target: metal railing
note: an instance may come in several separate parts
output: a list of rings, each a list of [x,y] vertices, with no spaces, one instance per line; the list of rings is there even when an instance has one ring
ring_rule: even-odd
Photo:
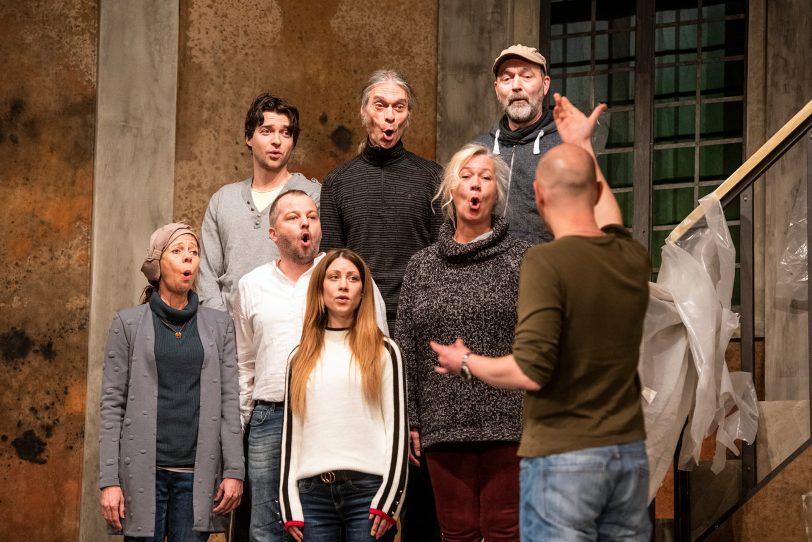
[[[742,220],[740,269],[741,273],[740,335],[741,343],[741,370],[753,373],[755,366],[755,312],[753,206],[753,183],[759,178],[812,128],[812,99],[713,192],[724,208],[740,197]],[[799,455],[812,444],[812,420],[810,426],[810,437],[768,474],[758,482],[756,468],[756,442],[751,445],[742,444],[741,492],[735,504],[717,518],[712,525],[698,536],[696,540],[703,540],[709,536]],[[691,504],[691,481],[689,472],[676,470],[679,444],[675,455],[674,490],[674,534],[677,541],[692,541]],[[676,242],[692,229],[704,227],[704,210],[699,205],[670,233],[668,240]],[[807,209],[812,209],[812,133],[807,139]],[[807,241],[812,240],[812,221],[807,220]],[[812,319],[808,319],[808,338],[812,339]],[[812,348],[808,360],[812,376]],[[812,291],[808,291],[809,301],[812,307]],[[808,396],[812,399],[812,377]]]

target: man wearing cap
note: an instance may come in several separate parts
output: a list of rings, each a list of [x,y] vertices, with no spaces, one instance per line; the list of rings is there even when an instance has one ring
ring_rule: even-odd
[[[533,244],[552,241],[552,235],[537,212],[534,199],[533,182],[536,166],[544,153],[561,142],[550,110],[545,105],[544,99],[550,87],[546,58],[537,49],[518,44],[503,50],[495,60],[492,68],[495,76],[494,91],[505,113],[489,132],[478,137],[475,141],[491,149],[502,157],[510,169],[507,210],[510,234]]]
[[[223,186],[211,198],[204,217],[201,234],[201,259],[198,291],[203,305],[232,313],[234,296],[241,277],[259,265],[272,261],[279,255],[276,245],[268,241],[269,222],[266,210],[281,193],[294,189],[305,191],[318,205],[321,187],[318,181],[288,170],[288,164],[297,143],[299,132],[299,113],[296,107],[269,93],[263,93],[255,98],[246,115],[244,126],[244,140],[252,155],[253,175],[247,179]]]

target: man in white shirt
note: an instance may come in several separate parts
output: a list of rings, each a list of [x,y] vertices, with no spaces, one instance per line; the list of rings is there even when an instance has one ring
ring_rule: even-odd
[[[277,246],[280,257],[249,272],[240,279],[234,309],[239,371],[241,416],[244,427],[250,424],[247,452],[248,476],[251,503],[250,541],[283,540],[284,531],[279,508],[279,467],[285,395],[285,376],[289,355],[299,342],[302,328],[308,284],[314,267],[325,255],[318,250],[322,235],[318,210],[313,200],[303,191],[293,189],[278,196],[269,209],[269,237]],[[385,307],[376,287],[376,312],[380,327],[387,333]]]

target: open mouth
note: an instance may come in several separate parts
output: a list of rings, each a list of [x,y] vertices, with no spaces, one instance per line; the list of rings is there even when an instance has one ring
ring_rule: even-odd
[[[474,196],[470,198],[469,202],[471,209],[475,210],[479,209],[481,201],[479,197],[475,196]]]
[[[192,272],[189,270],[187,270],[182,273],[182,274],[185,278],[189,278],[192,276]]]
[[[396,131],[392,128],[388,128],[383,131],[386,140],[392,140]]]
[[[300,241],[306,246],[308,246],[309,245],[311,240],[311,235],[307,232],[303,232],[300,237]]]

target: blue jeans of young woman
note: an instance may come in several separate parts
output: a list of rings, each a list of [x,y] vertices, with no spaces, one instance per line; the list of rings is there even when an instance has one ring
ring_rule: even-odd
[[[357,480],[337,481],[331,484],[325,484],[315,477],[297,481],[304,519],[303,535],[306,542],[335,542],[341,540],[345,542],[368,542],[377,540],[370,535],[373,520],[369,519],[371,502],[382,482],[382,476],[369,475]],[[397,528],[392,525],[384,536],[378,540],[384,542],[393,542]]]
[[[551,542],[623,541],[646,542],[650,539],[651,527],[647,509],[649,472],[644,441],[630,443],[586,449],[540,457],[522,458],[520,476],[520,529],[522,542],[540,541]]]
[[[210,533],[193,531],[193,473],[181,473],[158,469],[156,473],[155,498],[156,509],[154,537],[124,537],[124,542],[164,542],[164,536],[168,536],[168,542],[204,542],[208,540]]]
[[[281,440],[282,436],[284,408],[271,405],[256,405],[252,413],[249,432],[247,457],[249,489],[251,496],[251,515],[249,532],[251,542],[280,542],[288,539],[282,524],[279,501]]]

